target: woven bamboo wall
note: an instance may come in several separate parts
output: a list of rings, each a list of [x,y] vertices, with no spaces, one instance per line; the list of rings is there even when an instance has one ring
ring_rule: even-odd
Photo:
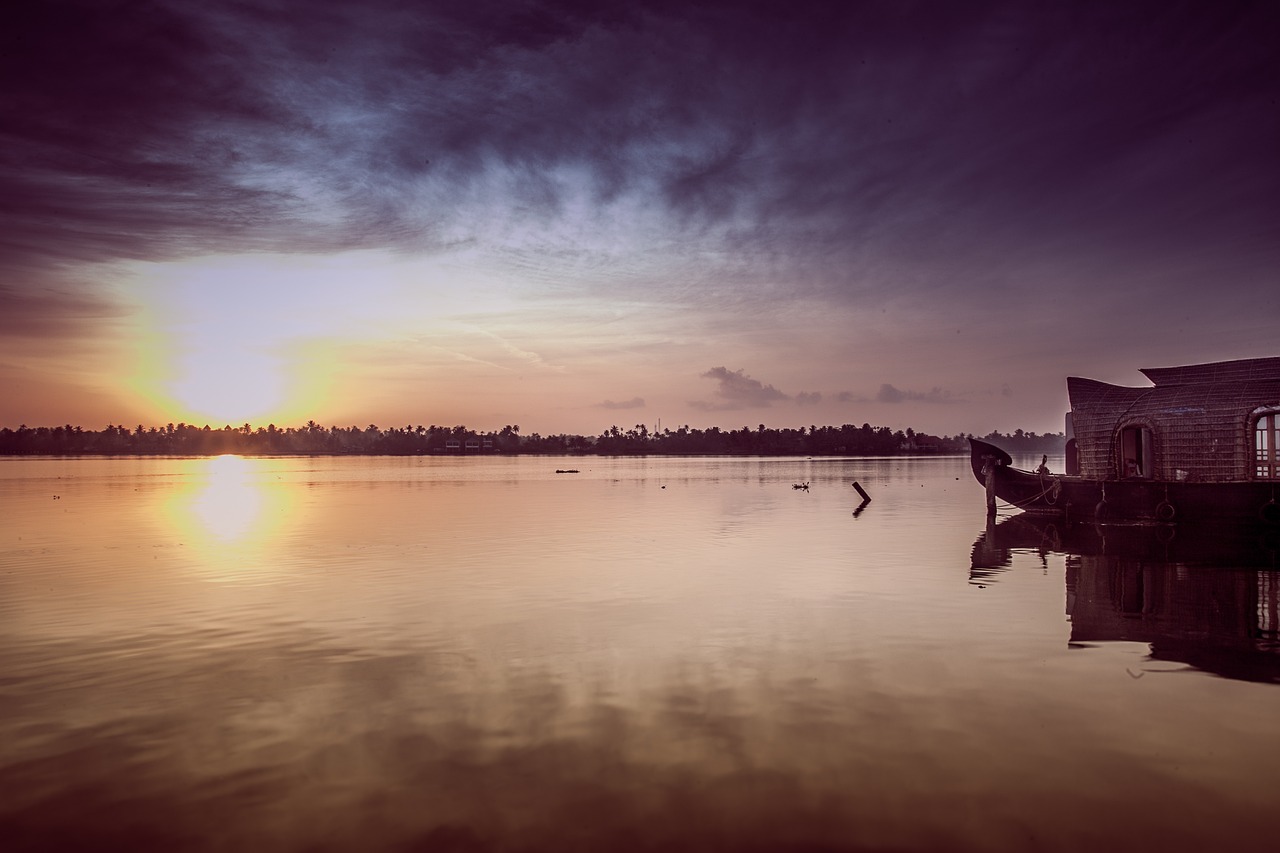
[[[1130,409],[1149,389],[1123,387],[1083,378],[1072,377],[1067,380],[1073,424],[1077,442],[1081,475],[1093,479],[1117,479],[1115,455],[1112,451],[1112,440],[1118,423]]]
[[[1082,476],[1098,479],[1116,479],[1119,475],[1115,443],[1117,431],[1126,425],[1144,425],[1154,430],[1153,475],[1158,480],[1186,479],[1201,482],[1237,481],[1251,479],[1253,466],[1252,412],[1261,407],[1280,407],[1280,380],[1273,374],[1265,380],[1160,385],[1150,388],[1127,388],[1075,377],[1068,380]],[[1280,369],[1280,359],[1260,359],[1253,362],[1274,361]],[[1161,379],[1168,382],[1172,375],[1162,374]]]

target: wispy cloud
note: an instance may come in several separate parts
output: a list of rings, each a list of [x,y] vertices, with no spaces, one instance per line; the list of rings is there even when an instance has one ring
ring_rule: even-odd
[[[621,401],[605,400],[597,404],[596,407],[608,410],[621,410],[645,408],[645,400],[641,397],[637,396],[630,399]]]
[[[745,374],[743,368],[733,372],[722,366],[712,368],[704,373],[701,377],[715,380],[718,384],[716,394],[719,400],[711,402],[703,401],[696,401],[689,403],[696,408],[709,411],[742,409],[743,408],[766,408],[775,402],[790,399],[788,395]]]
[[[918,402],[940,404],[947,404],[961,402],[948,392],[936,387],[926,391],[904,390],[887,383],[881,385],[875,398],[877,402],[893,404],[908,402]]]
[[[109,6],[84,0],[70,5],[24,4],[8,22],[20,33],[0,59],[9,115],[0,185],[6,200],[5,239],[9,250],[102,259],[260,248],[323,251],[378,247],[431,248],[474,236],[501,244],[522,228],[558,238],[618,207],[661,210],[682,241],[718,251],[726,268],[747,253],[755,267],[785,262],[797,287],[867,293],[862,273],[890,259],[950,257],[959,275],[992,267],[991,239],[1052,227],[1075,238],[1172,242],[1192,228],[1246,236],[1257,206],[1219,205],[1216,226],[1188,213],[1240,195],[1248,170],[1269,159],[1274,135],[1233,130],[1268,98],[1254,83],[1278,66],[1274,53],[1247,35],[1259,26],[1246,12],[1211,14],[1191,7],[1153,19],[1145,10],[1114,6],[1103,16],[1108,32],[1134,46],[1130,53],[1101,53],[1091,47],[1092,19],[997,3],[917,13],[908,8],[710,2],[687,11],[678,6],[482,1],[464,5],[312,0],[303,16],[239,5],[157,2],[140,25]],[[1185,29],[1202,36],[1165,54],[1158,49]],[[1172,143],[1210,123],[1193,152]],[[1114,206],[1118,181],[1147,193],[1125,192],[1128,208]],[[1134,102],[1147,103],[1154,124],[1132,120]],[[1275,170],[1267,170],[1257,191],[1276,187]],[[1172,193],[1183,205],[1166,211]]]
[[[0,335],[35,339],[80,334],[90,325],[98,325],[122,318],[125,313],[119,305],[96,294],[44,288],[32,291],[24,291],[10,286],[0,285]]]
[[[795,397],[796,403],[801,406],[813,406],[821,404],[824,395],[820,392],[799,392]]]

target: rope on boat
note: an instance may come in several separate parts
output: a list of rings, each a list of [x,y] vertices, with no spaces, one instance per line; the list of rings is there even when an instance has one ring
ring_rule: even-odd
[[[1042,490],[1040,494],[1033,501],[1043,497],[1048,505],[1055,506],[1061,493],[1062,487],[1060,476],[1054,476],[1050,485],[1046,487],[1045,482],[1047,471],[1042,467],[1037,472]]]
[[[1055,506],[1062,490],[1061,478],[1055,475],[1049,485],[1045,486],[1045,476],[1043,472],[1039,472],[1042,492],[1023,501],[1010,500],[1006,502],[1021,509],[1022,509],[1042,499],[1050,506]]]

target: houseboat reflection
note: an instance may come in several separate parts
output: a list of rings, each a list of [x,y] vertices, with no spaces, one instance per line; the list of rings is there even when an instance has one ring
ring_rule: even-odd
[[[1071,624],[1070,643],[1084,645],[1113,641],[1149,643],[1151,659],[1177,662],[1229,678],[1280,683],[1280,539],[1273,528],[1214,528],[1072,525],[1020,515],[990,524],[973,545],[970,578],[972,583],[990,583],[1028,557],[1045,567],[1050,554],[1064,554],[1066,611]]]

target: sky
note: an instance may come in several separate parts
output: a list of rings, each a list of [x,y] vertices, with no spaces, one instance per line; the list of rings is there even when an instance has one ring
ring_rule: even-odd
[[[1067,374],[1141,386],[1137,369],[1280,353],[1280,5],[1273,2],[528,2],[524,0],[164,2],[50,0],[9,9],[0,39],[0,426],[197,423],[520,426],[523,432],[596,434],[610,426],[785,427],[868,423],[935,433],[1062,430]]]

